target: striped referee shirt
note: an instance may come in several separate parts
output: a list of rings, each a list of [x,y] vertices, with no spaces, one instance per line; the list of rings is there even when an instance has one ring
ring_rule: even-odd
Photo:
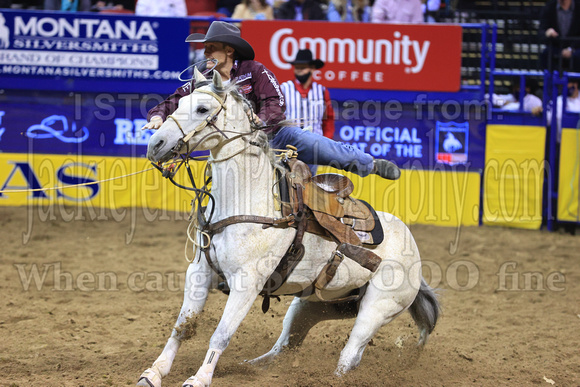
[[[286,106],[286,118],[298,126],[302,128],[312,127],[312,132],[332,139],[334,135],[334,111],[332,107],[328,90],[323,86],[313,81],[309,89],[305,89],[298,81],[294,80],[285,82],[280,85],[285,98]]]

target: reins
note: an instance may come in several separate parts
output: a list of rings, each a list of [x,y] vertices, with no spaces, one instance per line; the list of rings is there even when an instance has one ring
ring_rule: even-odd
[[[179,139],[176,145],[173,149],[173,153],[179,154],[179,150],[184,144],[186,147],[186,153],[189,154],[199,146],[199,144],[208,137],[205,136],[199,140],[192,150],[189,149],[189,142],[194,135],[210,125],[220,134],[228,140],[228,136],[214,124],[222,110],[227,113],[227,108],[225,104],[227,100],[227,93],[224,99],[223,99],[217,94],[212,91],[198,89],[193,92],[207,94],[211,96],[219,102],[219,106],[202,122],[198,126],[188,133],[186,134],[180,122],[172,115],[167,116],[167,119],[172,119],[176,124],[183,135],[182,139]],[[224,117],[224,122],[227,122],[226,117]],[[208,136],[212,134],[211,132]]]
[[[228,95],[227,93],[223,99],[215,92],[208,90],[196,89],[193,93],[203,93],[211,96],[218,101],[219,105],[208,117],[191,131],[186,133],[184,127],[175,116],[170,115],[166,118],[173,120],[183,135],[171,151],[177,155],[174,160],[180,159],[179,163],[172,162],[168,168],[162,168],[159,164],[152,163],[157,169],[161,171],[163,176],[169,179],[175,186],[195,193],[195,198],[191,201],[192,208],[189,218],[190,223],[187,230],[188,242],[192,243],[194,247],[194,254],[191,259],[187,253],[189,244],[185,245],[185,256],[187,261],[191,263],[195,258],[198,248],[205,252],[211,243],[211,236],[217,231],[230,224],[231,220],[225,219],[227,224],[222,227],[213,228],[211,223],[215,207],[215,200],[208,187],[211,182],[211,175],[207,178],[201,188],[197,188],[194,177],[188,160],[196,160],[191,154],[198,148],[200,144],[210,136],[218,133],[226,140],[224,144],[232,142],[241,138],[245,141],[245,137],[254,133],[257,127],[247,132],[241,132],[220,129],[215,125],[219,116],[224,111],[224,126],[228,125],[226,104]],[[260,146],[252,141],[248,141],[244,147],[230,155],[217,159],[208,158],[206,170],[210,165],[226,161],[244,152],[252,145]],[[175,181],[174,176],[184,164],[192,187],[188,187]],[[210,125],[213,130],[197,141],[191,148],[188,142],[198,133]],[[201,204],[207,199],[211,209],[210,213],[206,214],[205,207]],[[198,231],[201,235],[202,243],[198,242],[191,234]],[[251,220],[265,220],[265,217],[252,217]],[[185,155],[179,154],[184,145],[186,150]],[[230,137],[225,133],[234,133],[235,135]],[[268,218],[267,222],[274,224]]]

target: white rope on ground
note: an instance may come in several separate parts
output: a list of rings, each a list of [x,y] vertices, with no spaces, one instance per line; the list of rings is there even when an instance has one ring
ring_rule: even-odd
[[[128,177],[150,171],[151,170],[155,170],[156,168],[153,167],[140,171],[124,175],[102,180],[84,183],[79,184],[62,186],[43,188],[32,189],[10,190],[0,190],[0,194],[3,193],[18,193],[33,192],[54,190],[68,188],[87,186],[101,183]]]

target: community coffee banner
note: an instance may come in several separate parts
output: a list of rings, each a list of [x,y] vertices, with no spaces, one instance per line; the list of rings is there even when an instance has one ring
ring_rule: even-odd
[[[375,24],[353,23],[258,21],[242,21],[242,36],[251,43],[256,53],[256,59],[276,74],[280,82],[293,78],[292,66],[288,63],[293,60],[298,50],[306,48],[310,49],[316,58],[325,62],[325,66],[314,73],[314,79],[331,88],[457,92],[460,87],[462,28],[458,25],[413,24]]]

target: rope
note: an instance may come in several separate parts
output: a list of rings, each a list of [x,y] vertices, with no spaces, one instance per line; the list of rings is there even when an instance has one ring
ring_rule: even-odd
[[[200,228],[196,216],[192,216],[192,218],[188,226],[186,234],[187,234],[187,238],[184,251],[185,256],[185,260],[189,263],[193,263],[197,254],[198,250],[201,250],[209,248],[211,244],[211,236]],[[198,243],[194,237],[192,237],[192,230],[196,230],[194,231],[199,234],[203,242],[203,237],[206,237],[208,242],[205,245]],[[193,251],[193,257],[189,258],[188,252],[189,242],[191,242]],[[193,207],[192,212],[193,214]]]
[[[156,169],[153,167],[140,171],[124,175],[102,180],[72,185],[61,186],[44,188],[31,189],[11,190],[10,189],[6,190],[0,190],[0,193],[18,193],[33,192],[55,190],[69,188],[79,187],[92,185],[115,180],[139,174],[150,171]]]

